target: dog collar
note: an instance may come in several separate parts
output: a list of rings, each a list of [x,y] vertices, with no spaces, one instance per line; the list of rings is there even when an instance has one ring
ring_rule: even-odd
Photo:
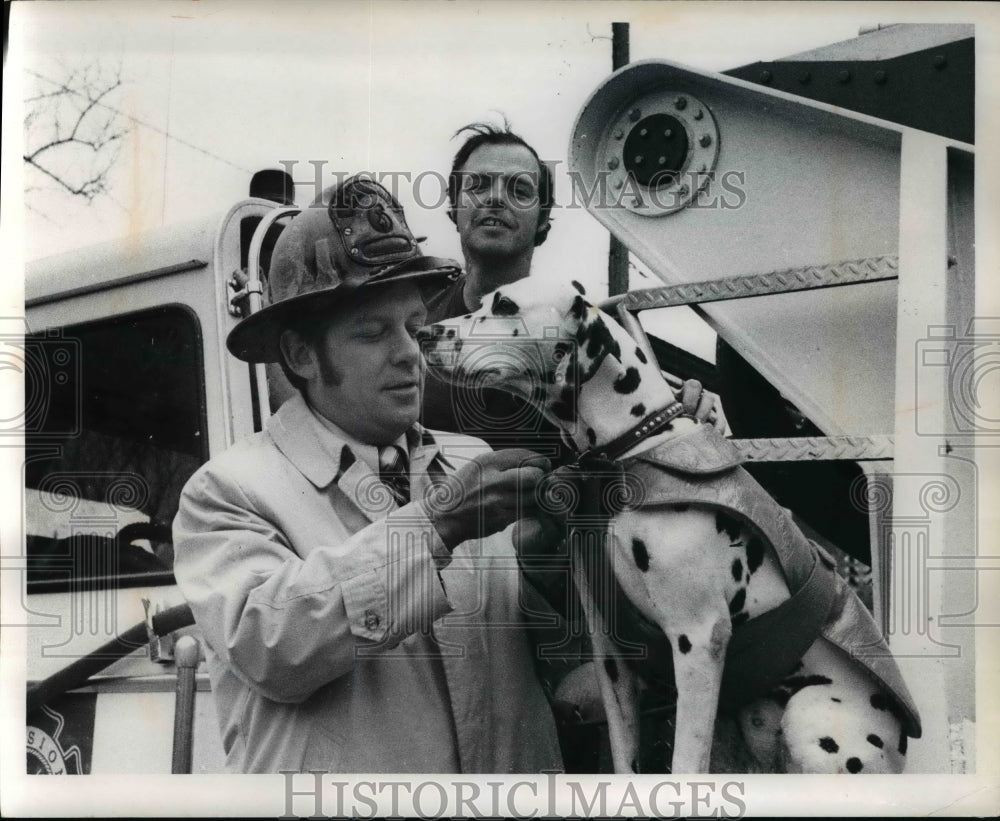
[[[668,429],[672,421],[683,412],[683,406],[679,401],[675,401],[666,407],[647,416],[636,425],[617,438],[602,446],[589,449],[578,456],[577,463],[579,464],[594,460],[614,461],[643,441]]]

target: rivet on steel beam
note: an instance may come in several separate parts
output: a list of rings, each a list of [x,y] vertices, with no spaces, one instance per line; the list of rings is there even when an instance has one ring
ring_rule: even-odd
[[[712,144],[712,140],[711,135],[707,134],[703,134],[699,139],[699,145],[703,147],[707,147]]]
[[[351,228],[349,227],[345,227],[342,232],[346,235],[351,235],[353,232]]]
[[[637,164],[641,164],[645,161],[643,155],[636,155],[634,161]]]
[[[851,74],[850,70],[846,69],[841,69],[838,73],[838,83],[845,84],[851,81]]]
[[[695,120],[699,120],[703,119],[704,115],[704,111],[700,109],[695,112],[693,116]]]
[[[635,108],[630,111],[629,118],[633,123],[639,120],[641,116],[641,111],[639,108]]]
[[[671,129],[667,129],[663,132],[663,136],[668,139],[672,137],[672,131]]]
[[[351,248],[350,250],[350,254],[355,256],[359,254],[359,250],[356,248]]]
[[[760,72],[760,82],[765,83],[770,83],[773,77],[772,71],[765,69]]]
[[[675,99],[675,108],[678,110],[683,110],[687,107],[687,102],[686,97],[680,96]]]
[[[877,70],[874,75],[874,82],[879,85],[885,84],[887,80],[887,75],[886,71],[882,70]]]
[[[648,129],[644,128],[640,130],[640,136],[643,137],[647,137],[648,135]]]
[[[613,170],[617,169],[619,165],[619,161],[617,157],[612,157],[607,163],[609,170]]]
[[[937,54],[933,59],[933,64],[936,69],[940,70],[946,67],[947,63],[947,57],[943,54]]]
[[[623,138],[624,136],[624,131],[621,129],[617,129],[614,133],[614,138],[619,140]]]
[[[661,155],[658,159],[658,165],[662,166],[666,164],[666,157]]]
[[[805,85],[811,82],[812,76],[811,72],[807,70],[800,72],[798,79],[801,84]]]
[[[619,179],[614,183],[614,187],[616,190],[620,190],[623,186],[623,181]]]

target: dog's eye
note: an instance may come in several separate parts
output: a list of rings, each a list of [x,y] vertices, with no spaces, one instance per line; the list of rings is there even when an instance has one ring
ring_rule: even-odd
[[[515,316],[519,311],[519,307],[512,299],[499,293],[495,295],[491,310],[494,316]]]

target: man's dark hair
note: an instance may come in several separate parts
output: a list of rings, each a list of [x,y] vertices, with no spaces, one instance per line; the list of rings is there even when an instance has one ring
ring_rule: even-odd
[[[551,169],[540,158],[535,149],[520,136],[511,130],[509,122],[505,119],[502,127],[490,123],[480,122],[465,125],[456,131],[453,138],[467,132],[472,133],[455,154],[448,182],[449,216],[454,223],[459,193],[461,189],[461,169],[475,150],[484,145],[516,145],[523,146],[534,156],[539,168],[538,191],[541,208],[535,242],[536,247],[544,242],[550,227],[549,218],[553,204],[553,177]]]

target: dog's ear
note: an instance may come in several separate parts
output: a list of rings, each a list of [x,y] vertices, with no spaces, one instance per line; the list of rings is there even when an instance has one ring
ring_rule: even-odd
[[[570,284],[577,290],[580,295],[586,295],[585,287],[576,280],[572,280]]]
[[[578,322],[582,322],[585,318],[588,311],[592,306],[582,295],[577,295],[573,300],[570,307],[569,316]]]

